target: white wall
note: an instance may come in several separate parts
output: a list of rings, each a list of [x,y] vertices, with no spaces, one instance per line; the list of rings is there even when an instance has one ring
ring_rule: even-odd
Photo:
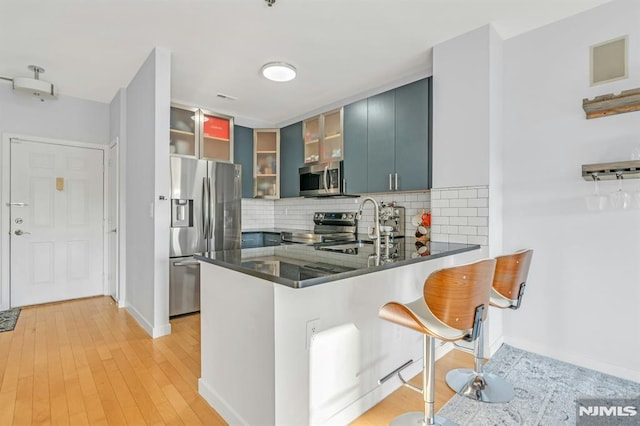
[[[526,294],[520,311],[505,313],[504,331],[507,341],[519,347],[625,377],[640,380],[640,210],[592,212],[586,210],[584,197],[593,190],[592,183],[582,181],[581,164],[630,159],[631,148],[640,145],[640,111],[586,121],[581,99],[640,87],[640,2],[632,0],[617,0],[592,10],[506,41],[504,45],[504,228],[504,249],[508,251],[526,247],[535,249]],[[629,79],[593,87],[589,87],[589,46],[624,34],[629,34]],[[629,191],[640,191],[640,181],[630,180],[622,185]],[[604,192],[614,191],[615,181],[600,185]]]
[[[150,55],[126,89],[126,142],[124,147],[126,162],[126,253],[129,258],[126,269],[127,295],[126,300],[127,308],[145,330],[154,337],[170,333],[168,306],[169,243],[168,238],[170,225],[168,200],[158,200],[161,195],[168,199],[169,179],[168,157],[166,148],[169,144],[168,136],[170,95],[170,52],[157,47]]]
[[[490,97],[490,65],[491,37],[494,30],[489,26],[485,26],[435,46],[433,50],[434,63],[433,68],[433,188],[441,188],[489,185]]]
[[[68,141],[107,144],[109,140],[109,110],[106,104],[69,97],[61,96],[56,100],[42,102],[36,98],[13,92],[10,83],[0,84],[0,136],[9,134],[14,135],[32,136]],[[2,274],[0,278],[0,310],[8,309],[10,305],[9,263],[8,259],[9,249],[9,238],[6,234],[0,238],[0,258],[2,262]],[[0,147],[0,163],[4,169],[0,175],[0,187],[7,196],[9,192],[9,150],[4,147]],[[4,223],[9,214],[9,207],[3,204],[0,207],[0,223]],[[0,137],[0,141],[8,143],[8,138]]]
[[[102,144],[109,144],[109,108],[108,104],[64,96],[59,96],[57,100],[41,101],[36,98],[13,92],[10,83],[4,84],[0,81],[0,132],[42,137],[46,138]]]

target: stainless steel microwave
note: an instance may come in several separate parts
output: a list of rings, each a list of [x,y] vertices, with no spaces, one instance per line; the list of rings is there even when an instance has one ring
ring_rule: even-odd
[[[344,195],[344,185],[343,161],[334,162],[311,165],[299,168],[299,180],[300,196],[311,197],[319,197]]]

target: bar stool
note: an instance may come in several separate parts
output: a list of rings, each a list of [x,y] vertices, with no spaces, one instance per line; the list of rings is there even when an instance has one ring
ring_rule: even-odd
[[[448,372],[446,376],[446,381],[450,388],[459,394],[481,402],[496,403],[510,402],[516,396],[512,385],[497,375],[483,371],[484,346],[483,329],[474,345],[475,369],[455,369]],[[496,269],[491,291],[490,302],[492,306],[503,309],[516,309],[520,307],[525,288],[533,251],[529,249],[519,251],[513,254],[496,257]]]
[[[397,374],[403,384],[423,395],[424,412],[414,412],[406,413],[394,419],[390,425],[454,425],[456,424],[440,416],[435,416],[434,408],[435,394],[435,338],[445,341],[457,341],[467,337],[473,341],[477,338],[488,309],[491,284],[493,279],[496,260],[486,259],[469,264],[438,270],[429,275],[425,282],[423,290],[425,296],[406,304],[391,302],[384,304],[379,311],[380,318],[409,328],[423,334],[423,385],[421,389],[406,382],[401,375],[401,370],[411,364],[409,362],[387,377]]]

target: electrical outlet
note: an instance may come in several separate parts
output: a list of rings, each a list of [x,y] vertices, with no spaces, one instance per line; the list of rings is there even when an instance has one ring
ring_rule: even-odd
[[[311,341],[314,336],[319,332],[320,324],[320,320],[321,319],[318,318],[307,321],[306,326],[306,349],[309,349],[311,345]]]

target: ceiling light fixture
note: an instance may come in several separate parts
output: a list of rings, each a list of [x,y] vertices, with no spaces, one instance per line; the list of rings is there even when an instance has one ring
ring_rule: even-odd
[[[266,64],[261,68],[261,72],[264,77],[270,80],[278,82],[284,82],[292,80],[296,77],[296,68],[288,63],[282,62],[271,62]]]
[[[17,77],[13,78],[13,90],[33,95],[41,99],[41,101],[55,99],[54,86],[53,84],[39,79],[39,75],[45,72],[44,68],[34,65],[29,65],[28,69],[34,72],[34,78],[24,77]]]

